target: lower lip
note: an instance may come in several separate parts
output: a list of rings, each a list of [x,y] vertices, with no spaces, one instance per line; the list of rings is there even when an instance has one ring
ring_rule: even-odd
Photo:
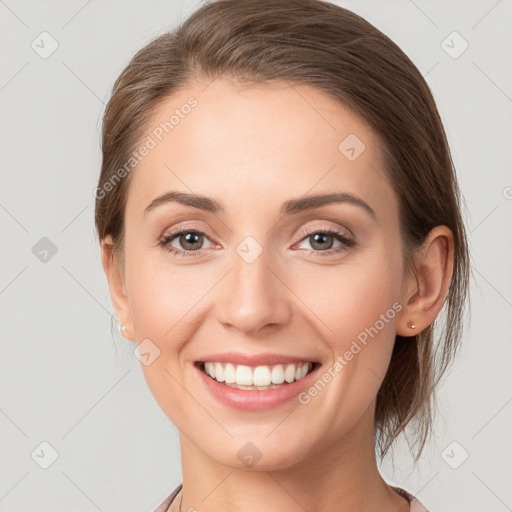
[[[281,387],[267,390],[242,390],[230,387],[217,381],[209,376],[199,367],[194,365],[209,392],[220,402],[231,407],[251,411],[257,411],[271,409],[281,405],[295,397],[310,386],[311,381],[315,378],[319,365],[316,365],[314,369],[302,379],[289,384],[283,384]]]

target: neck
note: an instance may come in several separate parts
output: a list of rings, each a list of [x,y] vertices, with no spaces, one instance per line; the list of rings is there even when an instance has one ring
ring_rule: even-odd
[[[317,447],[308,454],[298,454],[294,464],[284,463],[280,469],[239,469],[220,464],[202,451],[186,437],[181,435],[181,457],[184,487],[175,501],[181,501],[181,511],[206,510],[213,512],[241,510],[245,512],[258,512],[263,509],[269,512],[295,512],[302,510],[317,512],[328,510],[339,512],[350,512],[366,510],[378,510],[382,512],[406,512],[410,510],[407,500],[396,493],[385,483],[378,470],[375,456],[373,419],[371,415],[371,421],[358,425],[334,443]]]

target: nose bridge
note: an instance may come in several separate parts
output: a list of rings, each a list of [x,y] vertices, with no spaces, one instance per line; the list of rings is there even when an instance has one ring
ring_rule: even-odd
[[[234,248],[230,262],[232,267],[225,294],[221,305],[220,318],[223,323],[230,324],[239,330],[248,333],[257,331],[269,324],[279,324],[287,321],[289,310],[286,288],[274,274],[276,263],[269,248],[262,245],[253,236],[248,236]]]

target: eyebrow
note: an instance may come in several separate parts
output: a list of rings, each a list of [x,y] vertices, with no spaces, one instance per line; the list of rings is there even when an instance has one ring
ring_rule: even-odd
[[[345,192],[338,192],[336,193],[312,195],[286,201],[281,207],[280,212],[283,215],[293,215],[301,212],[318,208],[325,205],[346,203],[358,206],[362,208],[376,220],[377,218],[375,211],[361,198],[351,193]],[[226,212],[221,204],[214,199],[201,195],[175,191],[171,191],[154,198],[144,211],[144,216],[150,211],[162,205],[174,202],[187,206],[189,206],[213,213]]]

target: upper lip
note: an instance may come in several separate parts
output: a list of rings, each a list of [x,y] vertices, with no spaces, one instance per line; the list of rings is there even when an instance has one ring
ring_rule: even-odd
[[[220,362],[231,363],[237,365],[257,366],[262,365],[273,365],[283,363],[291,363],[316,362],[312,359],[308,358],[302,358],[281,354],[270,353],[250,354],[246,354],[235,352],[226,352],[221,353],[206,355],[196,361],[201,362]]]

